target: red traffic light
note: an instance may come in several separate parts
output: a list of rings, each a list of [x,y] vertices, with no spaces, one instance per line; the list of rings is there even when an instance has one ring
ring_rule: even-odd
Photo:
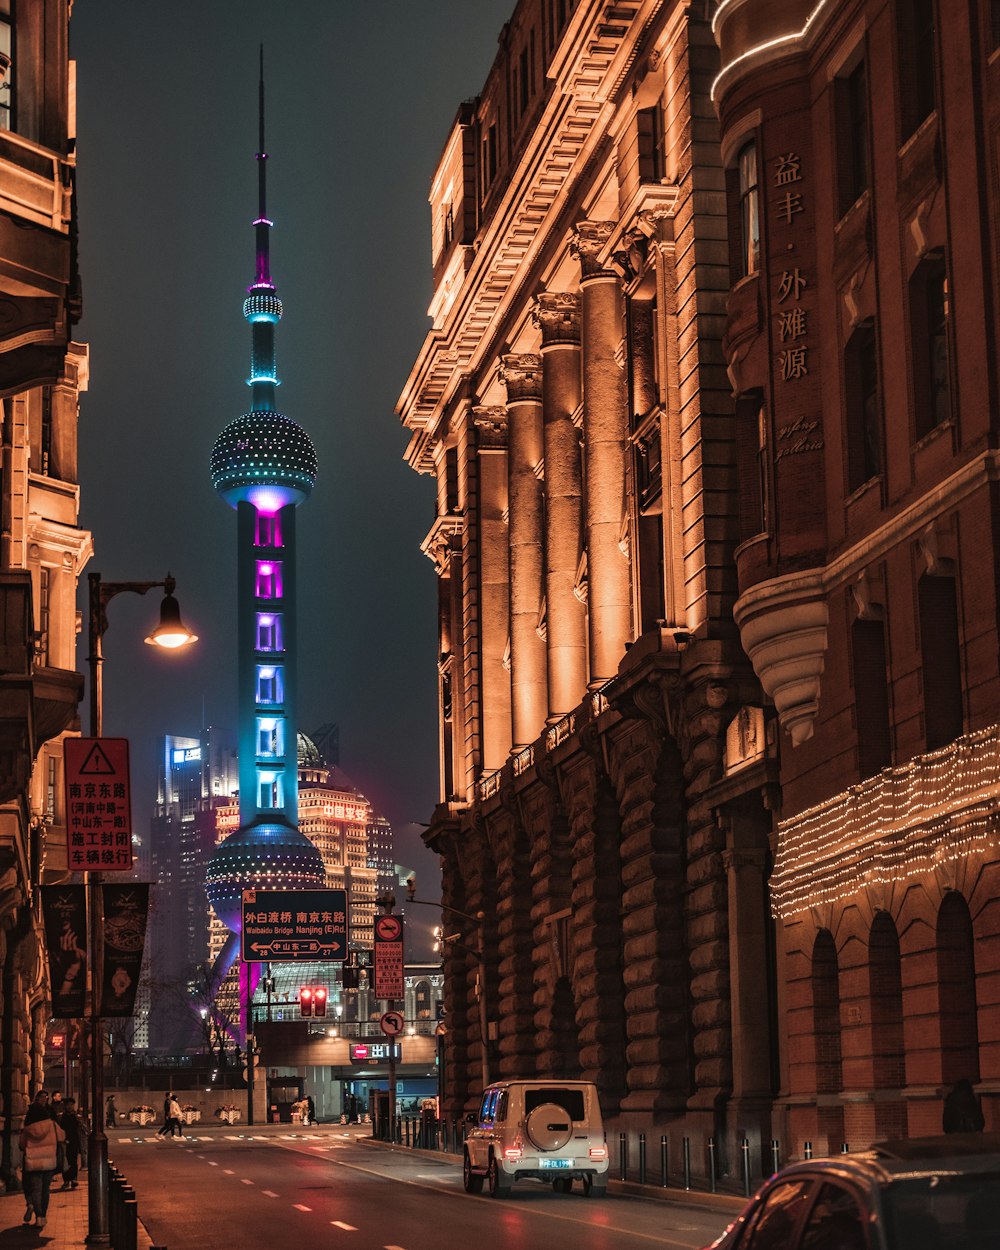
[[[300,987],[299,994],[300,1014],[304,1017],[313,1016],[314,1006],[313,990],[309,987]],[[324,1013],[325,1011],[325,1001],[324,1003]]]
[[[316,1017],[325,1017],[327,1013],[327,991],[325,987],[317,987],[313,989],[314,1009],[314,1013]]]

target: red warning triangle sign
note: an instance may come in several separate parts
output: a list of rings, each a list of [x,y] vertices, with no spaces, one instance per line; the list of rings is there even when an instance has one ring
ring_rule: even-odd
[[[101,743],[97,740],[87,754],[79,769],[79,776],[108,776],[116,773],[116,769],[102,748]]]

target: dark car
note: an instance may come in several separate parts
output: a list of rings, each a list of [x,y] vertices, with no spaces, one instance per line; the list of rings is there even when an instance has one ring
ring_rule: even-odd
[[[865,1152],[807,1161],[787,1166],[764,1184],[738,1218],[713,1245],[714,1250],[985,1250],[1000,1247],[1000,1132],[887,1141]]]

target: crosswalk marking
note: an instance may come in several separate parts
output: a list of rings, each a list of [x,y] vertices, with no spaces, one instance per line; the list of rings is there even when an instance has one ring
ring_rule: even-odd
[[[253,1180],[246,1178],[241,1178],[241,1183],[248,1185],[254,1185],[255,1182]]]
[[[294,1208],[304,1212],[309,1212],[313,1209],[303,1204],[293,1204]]]
[[[280,1196],[272,1191],[266,1190],[262,1191],[263,1195],[273,1198],[277,1198]]]
[[[341,1221],[334,1220],[330,1222],[332,1226],[338,1227],[344,1231],[357,1231],[357,1228]]]

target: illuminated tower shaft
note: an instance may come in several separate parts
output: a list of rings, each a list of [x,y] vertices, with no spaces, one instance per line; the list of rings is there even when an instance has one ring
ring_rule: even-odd
[[[220,982],[235,956],[244,888],[307,888],[325,885],[324,862],[313,844],[298,829],[298,784],[295,704],[296,674],[295,512],[312,490],[316,473],[316,454],[305,430],[275,409],[276,374],[274,336],[283,309],[270,274],[269,249],[271,223],[266,214],[266,167],[263,71],[261,63],[258,169],[259,199],[256,230],[256,272],[242,309],[252,333],[251,410],[228,424],[213,448],[211,467],[214,487],[237,512],[238,572],[238,618],[237,641],[239,741],[240,828],[217,847],[207,873],[206,891],[215,912],[233,934],[218,962],[215,975]]]

